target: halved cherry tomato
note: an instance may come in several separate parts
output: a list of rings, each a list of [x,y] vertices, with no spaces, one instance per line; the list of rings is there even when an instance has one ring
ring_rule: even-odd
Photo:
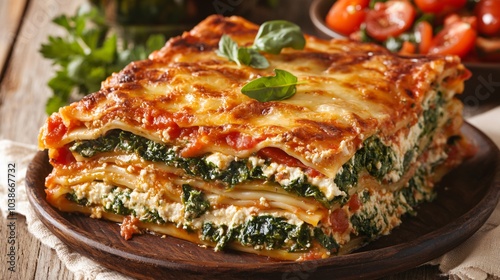
[[[478,31],[482,34],[488,36],[493,36],[500,35],[500,0],[480,0],[476,5],[474,11],[478,21]]]
[[[426,13],[433,13],[437,14],[448,13],[459,10],[461,8],[466,4],[467,0],[415,0],[416,6],[421,10]]]
[[[329,11],[326,17],[326,25],[335,31],[344,35],[348,35],[358,30],[359,30],[361,23],[365,20],[366,12],[365,8],[369,6],[369,0],[340,0],[336,1]]]
[[[457,55],[464,58],[474,47],[477,34],[475,27],[476,27],[476,21],[475,17],[467,17],[459,18],[454,16],[446,19],[444,27],[433,39],[428,53],[431,54],[448,54]]]
[[[416,13],[414,8],[410,2],[404,1],[391,0],[386,2],[377,2],[373,10],[369,10],[366,16],[366,30],[369,36],[379,41],[384,41],[390,37],[395,37],[401,34],[410,28],[414,21]]]
[[[440,13],[444,8],[444,1],[436,0],[415,0],[415,3],[419,9],[426,13]]]
[[[425,21],[420,21],[415,27],[415,33],[417,34],[418,38],[418,53],[422,54],[426,54],[429,50],[433,37],[433,30],[432,26],[429,22]]]

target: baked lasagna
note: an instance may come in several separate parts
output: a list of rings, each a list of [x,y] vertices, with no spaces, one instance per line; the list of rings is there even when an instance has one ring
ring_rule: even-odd
[[[463,82],[470,74],[455,56],[404,57],[396,55],[376,45],[339,40],[328,41],[305,35],[304,49],[285,48],[278,54],[260,52],[270,65],[262,69],[236,63],[218,53],[220,38],[227,35],[239,46],[250,46],[260,27],[239,17],[210,16],[190,31],[169,40],[163,48],[151,54],[147,60],[133,62],[103,82],[100,90],[52,114],[41,129],[38,142],[41,149],[47,149],[53,170],[46,180],[47,201],[60,211],[80,213],[121,223],[121,234],[128,239],[135,233],[148,231],[183,239],[220,251],[228,248],[286,260],[316,259],[346,253],[390,231],[401,223],[402,214],[415,212],[419,203],[433,199],[435,185],[445,173],[460,163],[470,152],[469,146],[460,133],[462,104],[453,96],[463,91]],[[258,78],[272,76],[276,68],[286,71],[298,78],[294,96],[283,100],[259,101],[241,93],[242,87]]]

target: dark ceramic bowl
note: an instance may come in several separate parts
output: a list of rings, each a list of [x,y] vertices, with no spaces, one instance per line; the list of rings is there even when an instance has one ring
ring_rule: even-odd
[[[465,65],[473,74],[471,78],[465,82],[465,86],[464,93],[458,96],[464,104],[464,116],[469,117],[478,114],[500,105],[500,63],[472,62],[464,62]],[[325,39],[338,38],[347,38],[336,32],[328,27],[325,22],[325,18],[330,8],[336,0],[314,0],[311,4],[309,14],[312,22],[316,30],[317,36]]]
[[[329,10],[335,1],[336,0],[314,0],[311,4],[309,12],[309,15],[314,26],[315,26],[318,36],[326,39],[337,38],[346,38],[345,36],[336,32],[331,29],[326,25],[325,18]]]

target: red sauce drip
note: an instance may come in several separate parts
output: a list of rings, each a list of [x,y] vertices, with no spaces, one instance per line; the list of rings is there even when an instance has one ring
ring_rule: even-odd
[[[308,176],[309,177],[311,178],[318,177],[323,174],[316,170],[311,168],[307,168],[305,171],[305,172]]]
[[[340,208],[338,208],[331,213],[329,218],[332,226],[332,230],[335,232],[341,233],[345,232],[348,228],[349,226],[349,222],[347,214],[344,209]]]
[[[181,155],[184,157],[189,157],[198,156],[202,154],[208,144],[214,142],[218,145],[226,145],[238,151],[243,150],[247,150],[253,148],[260,140],[244,134],[238,133],[240,132],[219,133],[201,130],[196,127],[186,128],[181,129],[180,133],[180,137],[186,137],[190,139],[196,139],[190,143],[182,150]]]
[[[466,69],[464,69],[464,71],[460,77],[462,79],[467,80],[471,78],[472,76],[472,72],[470,70]]]
[[[61,141],[62,138],[66,133],[68,129],[67,128],[64,124],[60,115],[56,114],[52,114],[49,118],[47,124],[47,133],[45,139],[47,145],[52,145],[56,144]]]
[[[169,134],[170,139],[176,139],[180,136],[181,132],[181,128],[174,122],[170,122],[168,127],[167,130],[168,136]]]
[[[259,141],[256,139],[250,136],[242,134],[239,132],[228,132],[224,137],[224,139],[228,146],[229,146],[237,150],[247,150],[253,148]]]
[[[139,224],[139,219],[135,217],[129,215],[124,218],[120,227],[120,235],[126,240],[127,240],[131,239],[134,234],[136,234],[140,233]]]
[[[190,157],[194,157],[200,155],[205,146],[205,140],[206,136],[201,133],[199,133],[198,128],[199,127],[188,127],[190,128],[185,128],[179,129],[179,135],[180,139],[185,137],[189,139],[193,139],[193,141],[187,144],[187,146],[181,151],[180,155],[187,158]]]
[[[261,149],[257,154],[264,158],[268,158],[279,164],[288,165],[286,166],[305,168],[303,169],[309,168],[297,159],[289,155],[281,149],[272,147],[268,147]]]
[[[260,150],[257,154],[261,157],[269,159],[277,163],[292,167],[296,167],[303,168],[308,177],[317,177],[321,175],[320,172],[305,165],[299,160],[289,155],[281,149],[272,147],[267,147]]]
[[[57,149],[52,155],[51,162],[51,164],[56,165],[68,165],[76,161],[73,155],[69,149],[69,144]]]
[[[362,203],[361,202],[357,194],[353,194],[350,199],[348,203],[349,208],[351,211],[355,211],[359,209],[360,208]]]

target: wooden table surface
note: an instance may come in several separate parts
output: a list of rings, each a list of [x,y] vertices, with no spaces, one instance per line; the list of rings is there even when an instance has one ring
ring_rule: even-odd
[[[44,59],[38,51],[42,42],[46,42],[48,34],[55,35],[60,34],[61,30],[50,22],[52,18],[63,13],[73,14],[77,7],[85,1],[47,0],[0,0],[0,139],[9,139],[23,143],[36,144],[38,131],[46,117],[44,109],[46,100],[52,94],[45,83],[54,72],[50,62]],[[3,240],[7,235],[7,220],[2,218],[0,222],[0,230],[2,237],[0,249],[0,279],[74,279],[73,274],[67,270],[58,258],[55,251],[42,244],[29,233],[26,226],[24,217],[19,215],[17,231],[18,250],[17,255],[17,272],[7,271],[6,259],[7,245]],[[438,279],[440,273],[437,267],[425,265],[402,273],[384,278],[386,279]],[[307,10],[299,7],[297,11],[305,25],[306,32],[314,32],[307,17]],[[474,108],[467,108],[470,114],[477,113],[483,104],[470,101]],[[500,68],[493,71],[499,76]],[[306,6],[309,0],[303,0]]]

